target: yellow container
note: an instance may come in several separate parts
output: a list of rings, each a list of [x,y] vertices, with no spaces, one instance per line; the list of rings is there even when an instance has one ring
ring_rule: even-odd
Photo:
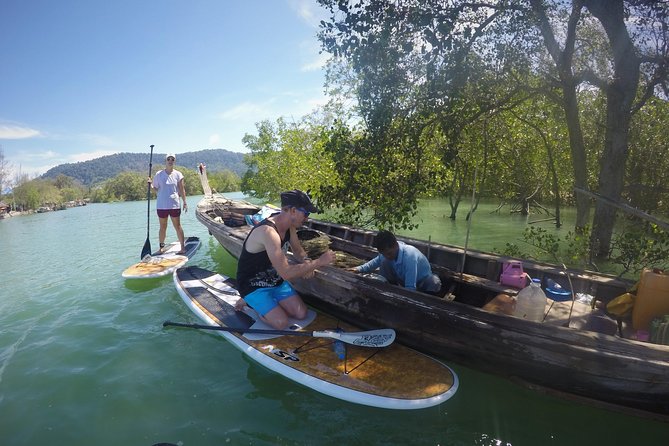
[[[669,314],[669,274],[650,270],[644,270],[641,275],[641,279],[639,284],[632,315],[632,320],[634,329],[639,330],[648,330],[651,320],[656,317]]]

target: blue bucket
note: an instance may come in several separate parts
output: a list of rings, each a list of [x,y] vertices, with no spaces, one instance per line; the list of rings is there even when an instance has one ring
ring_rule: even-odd
[[[545,293],[548,298],[558,302],[572,300],[572,295],[571,291],[564,288],[562,286],[550,279],[547,280],[547,285],[545,289]]]

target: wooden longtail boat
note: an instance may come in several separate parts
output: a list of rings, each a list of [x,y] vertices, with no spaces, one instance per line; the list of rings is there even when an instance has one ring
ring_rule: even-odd
[[[290,281],[308,304],[342,319],[366,328],[386,327],[395,329],[399,341],[418,350],[457,362],[468,367],[503,376],[541,391],[594,405],[669,422],[669,347],[631,339],[631,333],[624,323],[607,316],[602,309],[578,302],[580,298],[594,297],[596,302],[605,303],[626,291],[633,283],[589,271],[560,268],[554,265],[522,260],[523,269],[533,278],[552,279],[573,291],[573,299],[553,305],[543,323],[512,317],[507,304],[519,290],[499,284],[502,266],[509,258],[475,250],[463,252],[463,248],[402,237],[397,238],[415,246],[427,256],[443,282],[442,295],[436,296],[410,290],[346,271],[339,262],[339,255],[344,254],[365,261],[377,255],[372,246],[376,232],[311,219],[300,233],[301,240],[326,234],[330,248],[338,252],[338,263],[317,270],[313,278]],[[238,259],[245,238],[252,225],[227,226],[259,211],[259,207],[246,202],[209,195],[201,200],[196,209],[197,218],[228,252]]]

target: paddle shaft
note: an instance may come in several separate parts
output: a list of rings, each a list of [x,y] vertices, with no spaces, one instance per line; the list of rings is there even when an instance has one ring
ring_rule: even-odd
[[[151,254],[151,248],[149,232],[150,224],[150,205],[151,183],[147,182],[147,237],[140,256],[142,259],[146,256]],[[152,165],[152,157],[154,145],[151,145],[150,159],[149,166],[149,178],[151,177]]]
[[[152,184],[148,183],[147,190],[147,240],[149,237],[149,227],[150,207],[150,203],[151,185]],[[152,169],[152,156],[154,145],[150,145],[150,154],[149,171],[148,176],[151,177]]]
[[[162,326],[171,326],[229,332],[240,333],[249,333],[279,335],[292,336],[303,336],[329,338],[335,339],[350,344],[366,347],[384,347],[389,345],[394,341],[395,333],[393,329],[384,329],[353,333],[330,331],[299,331],[268,329],[236,328],[213,325],[187,324],[165,321]]]

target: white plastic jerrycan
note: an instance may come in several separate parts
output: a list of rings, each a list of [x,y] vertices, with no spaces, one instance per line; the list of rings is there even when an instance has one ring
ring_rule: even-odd
[[[546,296],[539,283],[531,281],[529,285],[519,291],[518,295],[516,297],[516,305],[514,313],[514,316],[525,319],[540,322],[543,320],[547,300]]]

